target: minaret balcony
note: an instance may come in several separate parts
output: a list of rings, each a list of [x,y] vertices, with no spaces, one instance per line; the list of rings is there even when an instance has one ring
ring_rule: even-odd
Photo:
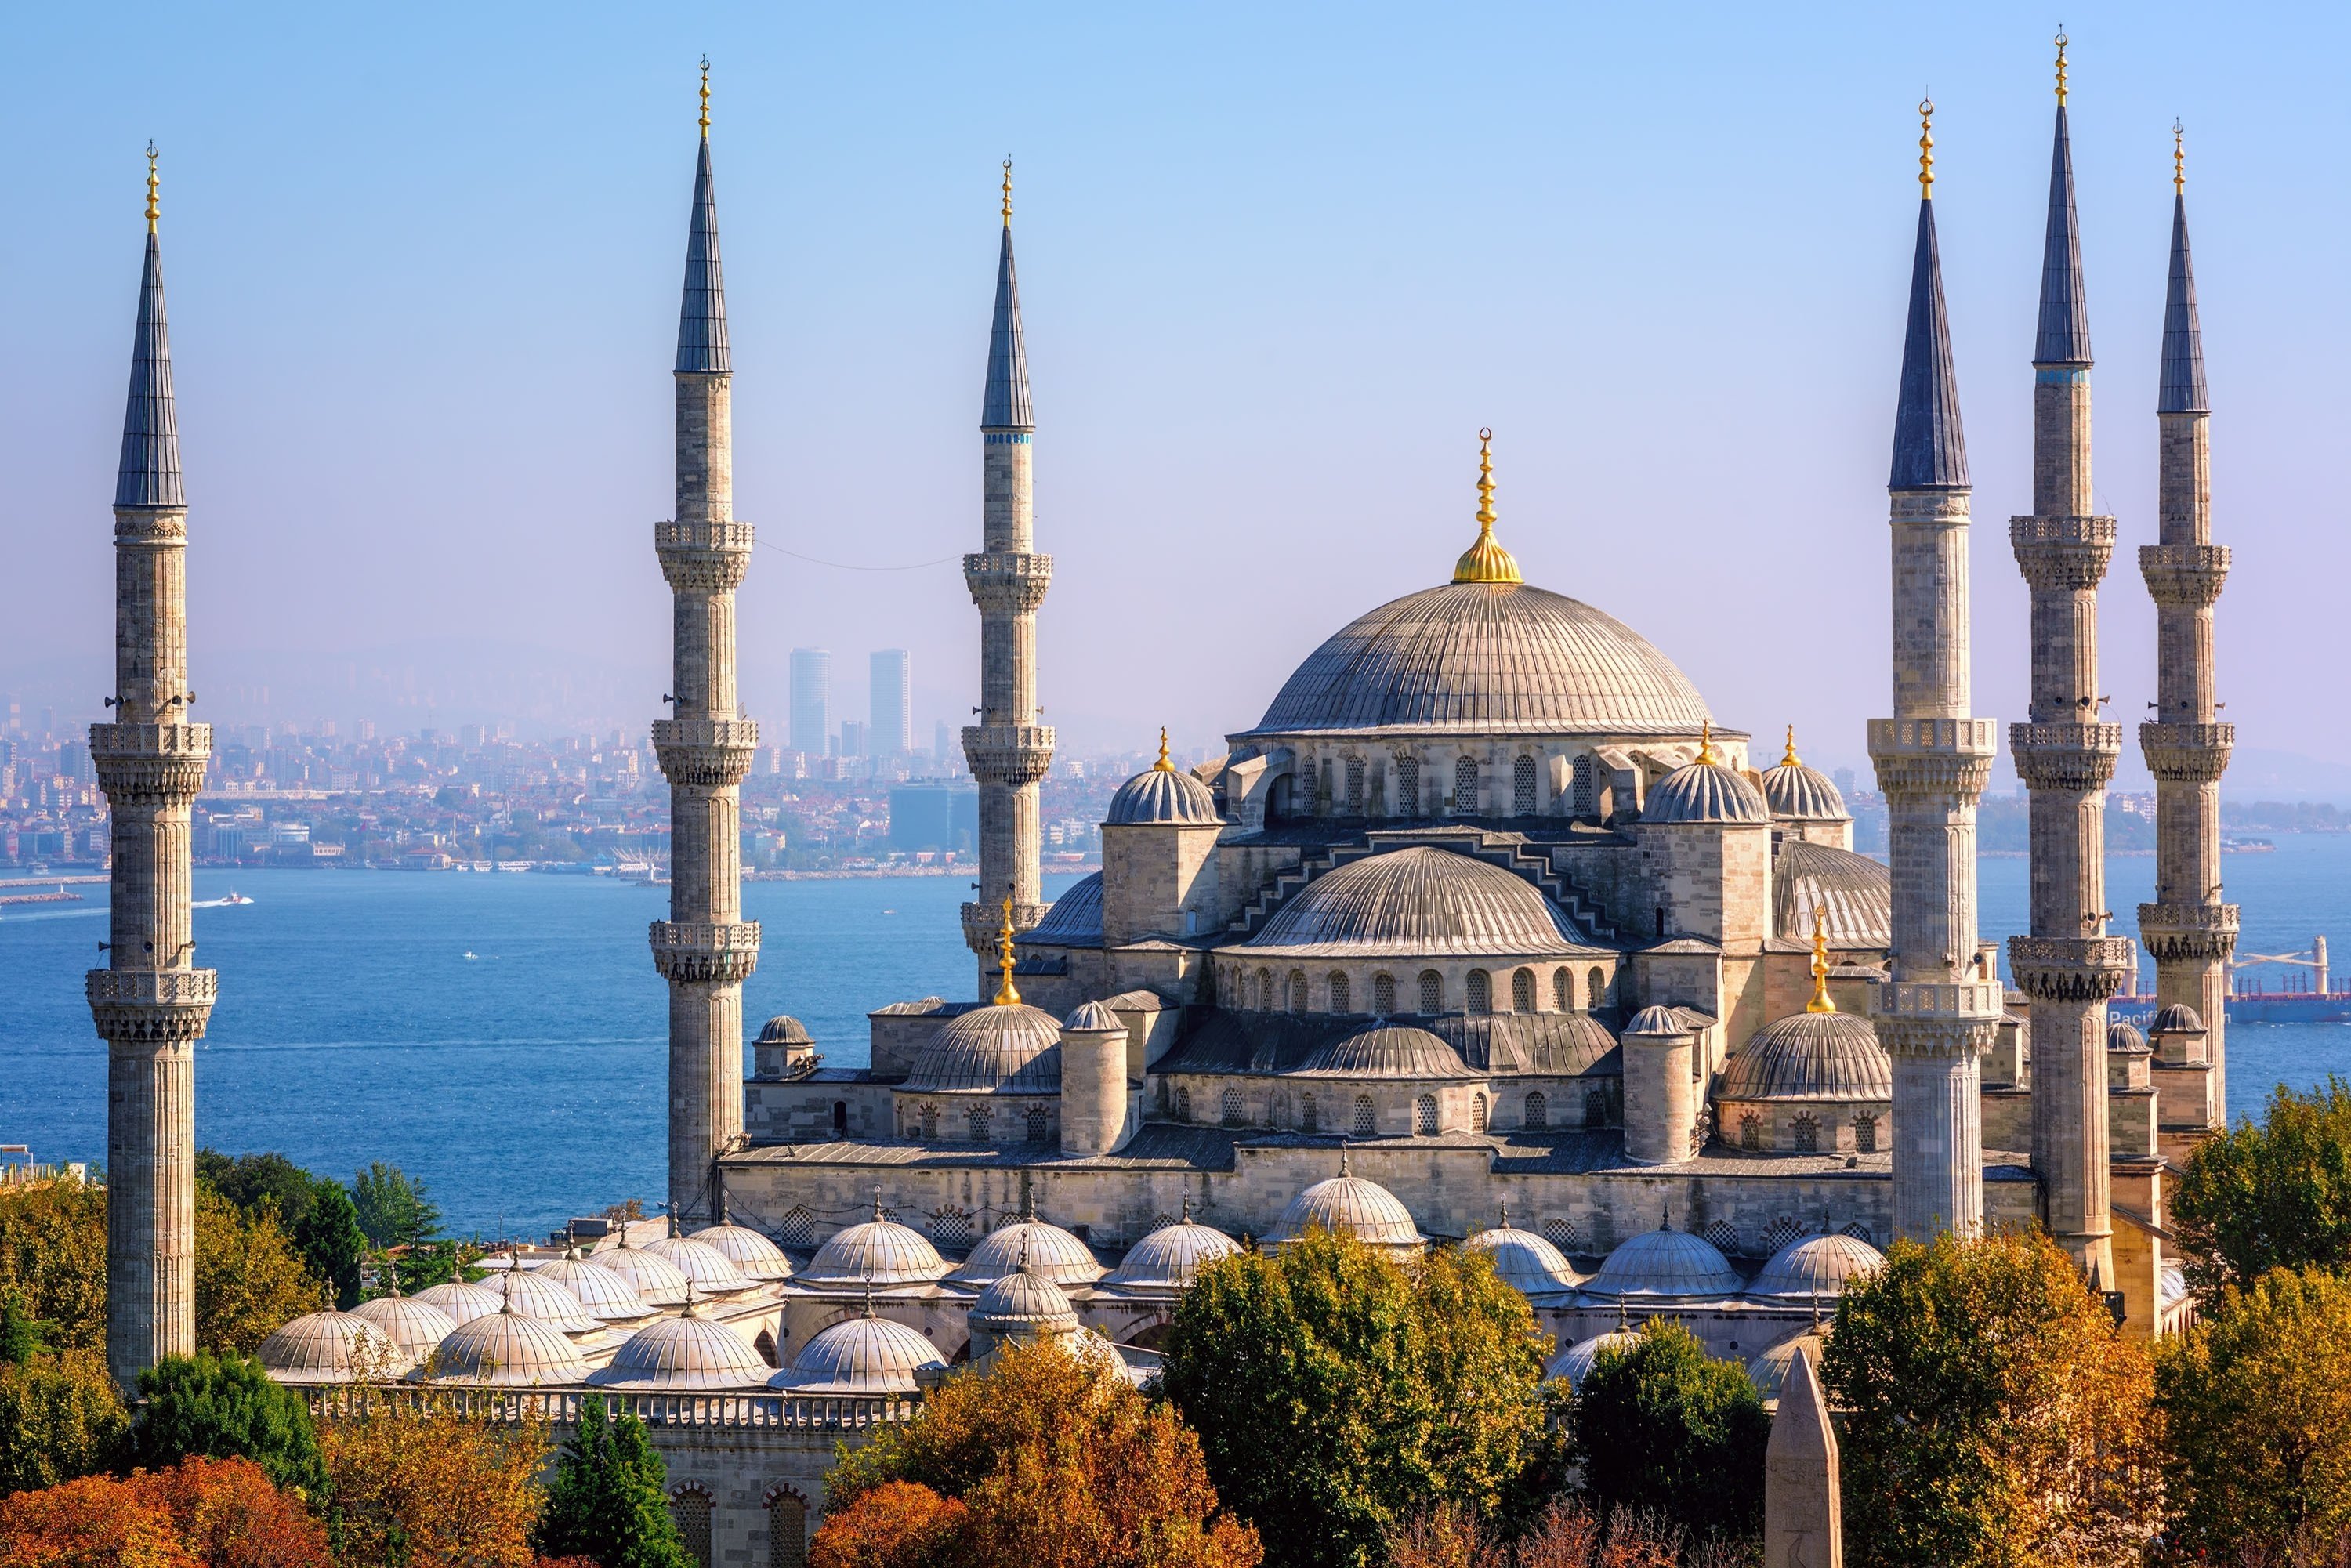
[[[2016,559],[2030,586],[2037,590],[2064,591],[2095,589],[2106,572],[2117,535],[2117,524],[2113,517],[2082,516],[2039,517],[2021,516],[2011,517],[2011,539]]]
[[[1050,726],[993,726],[965,727],[961,734],[967,760],[977,782],[1019,788],[1040,782],[1050,769],[1057,736]]]
[[[2162,607],[2204,608],[2212,604],[2220,596],[2232,560],[2229,547],[2203,545],[2153,545],[2139,549],[2140,569],[2151,597]]]
[[[740,983],[756,969],[762,932],[758,922],[717,923],[656,921],[649,925],[649,939],[656,970],[669,980],[716,984]]]
[[[2158,783],[2206,784],[2217,782],[2226,771],[2234,742],[2234,725],[2227,723],[2206,724],[2156,722],[2141,725],[2139,731],[2140,745],[2147,768]]]
[[[2088,792],[2102,789],[2111,780],[2123,742],[2120,724],[2046,724],[2021,723],[2011,726],[2011,750],[2019,776],[2028,789]]]
[[[113,723],[89,726],[92,762],[101,788],[118,806],[140,801],[182,805],[193,800],[204,786],[213,732],[209,724]]]
[[[2130,977],[2135,956],[2135,943],[2125,937],[2054,938],[2021,936],[2009,939],[2010,969],[2018,988],[2037,1002],[2100,1002],[2118,993]]]
[[[1997,751],[1997,720],[1973,716],[1959,718],[1895,718],[1868,720],[1867,743],[1881,791],[1887,796],[1959,796],[1970,800],[1980,797],[1988,781]]]
[[[172,1044],[191,1041],[202,1036],[217,997],[217,971],[206,969],[109,969],[89,970],[86,976],[86,994],[99,1035],[114,1044]]]
[[[2189,904],[2161,902],[2138,905],[2139,938],[2158,963],[2226,961],[2235,950],[2240,929],[2240,907],[2225,904]]]
[[[756,531],[754,524],[730,518],[723,519],[662,520],[654,523],[654,540],[657,550],[697,550],[748,553],[755,544]]]
[[[671,785],[719,789],[737,785],[746,777],[758,745],[758,727],[755,720],[678,719],[655,721],[651,727],[653,742],[663,774]]]
[[[2005,1009],[2004,989],[1998,981],[1895,981],[1879,982],[1869,988],[1868,1013],[1882,1042],[1890,1053],[1915,1056],[1980,1055],[1989,1049]]]
[[[973,601],[984,613],[1012,614],[1032,613],[1040,606],[1050,587],[1054,565],[1051,556],[1029,552],[991,551],[964,556],[964,572]]]
[[[975,951],[992,956],[996,956],[1004,914],[1001,901],[995,903],[968,902],[960,906],[960,916],[967,946]],[[1010,921],[1016,934],[1034,929],[1045,917],[1050,904],[1014,903]]]

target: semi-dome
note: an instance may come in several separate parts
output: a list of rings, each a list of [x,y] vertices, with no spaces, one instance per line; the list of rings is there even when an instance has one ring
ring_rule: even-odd
[[[1155,766],[1129,779],[1114,795],[1104,821],[1104,826],[1155,824],[1220,826],[1222,821],[1208,787],[1190,773],[1176,769],[1168,757],[1163,730],[1161,757]]]
[[[655,1314],[656,1309],[645,1301],[630,1281],[618,1272],[588,1261],[574,1246],[560,1259],[541,1265],[536,1271],[538,1277],[562,1287],[578,1298],[588,1314],[607,1323],[630,1323]]]
[[[1892,1099],[1891,1061],[1867,1019],[1847,1013],[1806,1011],[1777,1019],[1758,1030],[1723,1068],[1716,1097],[1729,1101],[1797,1100],[1843,1102],[1886,1102]]]
[[[1348,1235],[1367,1244],[1390,1250],[1418,1250],[1426,1242],[1405,1207],[1384,1186],[1349,1173],[1343,1159],[1342,1175],[1310,1186],[1285,1207],[1267,1240],[1275,1245],[1297,1241],[1313,1228]]]
[[[1771,1347],[1749,1364],[1748,1372],[1760,1395],[1767,1404],[1776,1404],[1799,1350],[1809,1353],[1816,1373],[1826,1349],[1826,1337],[1820,1330],[1814,1329]]]
[[[380,1326],[364,1316],[335,1310],[306,1313],[288,1321],[263,1340],[256,1354],[274,1381],[290,1385],[313,1385],[349,1382],[360,1375],[397,1375],[414,1364],[417,1356],[405,1351]]]
[[[791,1365],[770,1378],[771,1386],[803,1394],[861,1395],[911,1394],[918,1388],[918,1375],[927,1368],[945,1368],[946,1363],[930,1342],[912,1327],[872,1314],[870,1305],[865,1314],[831,1325],[810,1337],[793,1359]]]
[[[1223,1232],[1192,1221],[1188,1202],[1179,1221],[1158,1227],[1135,1244],[1103,1282],[1126,1288],[1178,1289],[1192,1285],[1202,1268],[1241,1250],[1238,1243]]]
[[[1430,1030],[1404,1025],[1385,1024],[1365,1028],[1322,1045],[1307,1057],[1292,1075],[1323,1075],[1361,1079],[1419,1080],[1451,1080],[1475,1077],[1452,1047]]]
[[[2121,1019],[2109,1022],[2105,1037],[2105,1049],[2110,1052],[2145,1053],[2149,1050],[2147,1038],[2137,1028]]]
[[[616,1246],[593,1251],[588,1260],[590,1265],[609,1270],[629,1283],[644,1301],[658,1307],[682,1307],[688,1298],[689,1283],[687,1276],[671,1260],[647,1249],[632,1245],[623,1230]]]
[[[1836,1301],[1850,1283],[1868,1279],[1885,1266],[1885,1256],[1865,1240],[1840,1233],[1824,1233],[1802,1238],[1779,1250],[1765,1265],[1749,1287],[1748,1294],[1756,1300],[1788,1305]]]
[[[1681,671],[1631,628],[1587,604],[1521,582],[1453,582],[1392,601],[1357,618],[1320,645],[1289,677],[1250,737],[1336,730],[1637,736],[1696,735],[1710,717],[1702,698]]]
[[[903,1092],[1050,1095],[1060,1092],[1059,1024],[1050,1013],[1018,1001],[986,1005],[966,1010],[941,1028],[915,1059],[912,1071],[900,1089]]]
[[[866,1281],[878,1287],[935,1281],[948,1272],[948,1267],[928,1239],[914,1228],[886,1218],[877,1200],[872,1219],[846,1228],[828,1239],[818,1250],[808,1268],[797,1277],[802,1285],[853,1286]]]
[[[1637,1234],[1617,1246],[1583,1288],[1588,1294],[1611,1299],[1686,1299],[1732,1296],[1741,1291],[1741,1281],[1720,1251],[1699,1236],[1667,1228]]]
[[[683,1316],[661,1319],[636,1331],[616,1352],[610,1364],[588,1375],[592,1385],[632,1390],[703,1391],[758,1388],[767,1385],[772,1369],[738,1335],[688,1309]]]
[[[1102,938],[1102,880],[1101,872],[1091,873],[1070,885],[1049,907],[1040,922],[1019,938],[1022,943],[1052,946],[1098,946]]]
[[[495,1313],[500,1310],[504,1301],[496,1290],[462,1281],[454,1281],[418,1291],[411,1299],[428,1303],[444,1312],[459,1326],[480,1317]]]
[[[395,1293],[361,1301],[350,1310],[350,1313],[374,1325],[413,1361],[426,1357],[439,1343],[460,1325],[449,1314],[431,1303]]]
[[[588,1368],[575,1346],[550,1324],[516,1311],[503,1311],[467,1322],[444,1340],[425,1371],[431,1381],[496,1386],[523,1386],[578,1384],[588,1377]]]
[[[579,1297],[567,1287],[532,1272],[511,1268],[494,1276],[495,1283],[485,1287],[497,1291],[504,1305],[516,1313],[532,1317],[569,1336],[600,1333],[604,1324],[586,1311]]]
[[[1542,893],[1510,871],[1467,854],[1424,844],[1373,854],[1335,867],[1294,894],[1243,946],[1275,954],[1293,951],[1322,958],[1394,956],[1410,957],[1570,955],[1585,952]]]
[[[1489,1257],[1498,1278],[1527,1296],[1553,1293],[1573,1289],[1581,1281],[1563,1253],[1546,1238],[1537,1233],[1510,1227],[1505,1211],[1499,1226],[1474,1233],[1461,1243],[1461,1251]]]
[[[1059,1283],[1087,1283],[1101,1278],[1105,1270],[1085,1242],[1068,1230],[1034,1218],[1033,1210],[1019,1222],[1000,1227],[985,1236],[947,1278],[964,1284],[985,1284],[1021,1270],[1024,1267]]]
[[[1825,915],[1826,935],[1834,946],[1884,949],[1891,943],[1891,880],[1888,866],[1870,857],[1834,846],[1790,837],[1782,839],[1774,857],[1771,884],[1773,931],[1782,937],[1806,941],[1813,935],[1817,911]]]
[[[763,1025],[756,1043],[769,1045],[813,1045],[812,1038],[799,1019],[788,1015],[778,1015],[771,1018]]]
[[[754,1288],[755,1281],[734,1263],[726,1252],[707,1242],[674,1234],[650,1243],[644,1250],[668,1260],[688,1279],[697,1295],[731,1297]]]
[[[1771,813],[1762,792],[1740,772],[1711,759],[1710,751],[1701,753],[1701,759],[1676,769],[1658,781],[1643,798],[1639,820],[1646,825],[1761,825],[1770,822]]]
[[[777,1245],[761,1232],[729,1221],[724,1221],[694,1232],[690,1239],[712,1247],[727,1258],[744,1276],[754,1281],[780,1281],[792,1276],[790,1261]]]
[[[1835,784],[1822,772],[1802,762],[1795,753],[1792,726],[1782,762],[1761,774],[1762,791],[1771,817],[1783,820],[1840,821],[1850,821],[1850,813]]]
[[[1571,1390],[1578,1389],[1604,1351],[1629,1351],[1640,1343],[1639,1333],[1625,1328],[1620,1328],[1575,1343],[1562,1351],[1546,1366],[1545,1378],[1565,1380]]]

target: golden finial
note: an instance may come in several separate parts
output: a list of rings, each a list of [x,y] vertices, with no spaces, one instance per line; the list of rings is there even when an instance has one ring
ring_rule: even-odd
[[[1827,938],[1825,929],[1825,905],[1815,904],[1811,968],[1813,979],[1813,993],[1806,1007],[1807,1013],[1832,1013],[1838,1010],[1828,991]]]
[[[2176,119],[2172,129],[2175,140],[2174,161],[2174,180],[2176,195],[2184,193],[2184,133],[2181,122]]]
[[[159,214],[159,200],[158,150],[152,139],[145,149],[149,166],[147,176],[147,193],[145,214],[151,235],[156,233]]]
[[[1002,195],[1001,214],[1004,225],[1008,228],[1012,213],[1012,158],[1008,154],[1002,163]]]
[[[1800,759],[1794,747],[1793,733],[1793,727],[1792,723],[1787,727],[1785,746],[1781,766],[1792,768],[1800,765]]]
[[[1156,771],[1171,772],[1175,771],[1169,751],[1167,728],[1163,726],[1160,731],[1159,754],[1154,767]]]
[[[1479,504],[1477,515],[1480,532],[1475,544],[1458,559],[1453,580],[1456,583],[1471,582],[1517,584],[1523,580],[1514,558],[1495,540],[1493,529],[1496,517],[1490,452],[1491,430],[1480,429],[1480,476],[1478,483]]]
[[[710,91],[709,84],[710,63],[705,54],[700,60],[701,79],[699,124],[702,136],[706,140],[710,124],[709,107]]]
[[[994,998],[995,1006],[1018,1005],[1021,999],[1012,978],[1015,961],[1012,901],[1008,895],[1002,902],[1002,922],[999,934],[998,951],[1001,982],[998,991]]]
[[[1695,761],[1698,765],[1717,766],[1719,760],[1712,749],[1710,718],[1702,720],[1701,744]]]
[[[2061,108],[2066,104],[2068,95],[2066,50],[2070,41],[2062,25],[2054,38],[2056,48],[2056,98]]]
[[[1932,150],[1934,143],[1931,134],[1931,120],[1935,107],[1930,97],[1926,97],[1918,104],[1922,131],[1918,145],[1920,149],[1918,178],[1922,192],[1922,199],[1931,199],[1934,180]]]

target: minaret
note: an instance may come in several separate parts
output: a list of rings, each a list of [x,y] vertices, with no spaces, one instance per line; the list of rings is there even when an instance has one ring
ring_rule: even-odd
[[[1893,897],[1891,979],[1873,988],[1873,1023],[1894,1064],[1893,1208],[1896,1234],[1916,1239],[1980,1228],[1982,1202],[1980,1060],[2001,1018],[2001,987],[1977,972],[1976,809],[1996,750],[1994,720],[1971,716],[1968,539],[1970,490],[1941,283],[1932,204],[1931,102],[1922,103],[1919,212],[1890,478],[1894,717],[1869,721],[1868,744],[1880,789],[1887,800]]]
[[[2034,370],[2033,512],[2010,521],[2012,550],[2031,591],[2031,702],[2029,720],[2011,726],[2011,753],[2030,796],[2031,850],[2030,935],[2011,938],[2010,972],[2031,1002],[2034,1161],[2049,1232],[2087,1272],[2112,1280],[2105,1004],[2128,975],[2130,943],[2107,936],[2103,835],[2105,796],[2121,745],[2120,726],[2101,722],[2097,655],[2097,587],[2107,568],[2116,533],[2114,518],[2092,515],[2090,371],[2092,360],[2082,278],[2067,116],[2065,37],[2057,36],[2057,102]]]
[[[117,627],[113,721],[90,727],[91,756],[110,808],[112,856],[109,967],[89,972],[85,985],[97,1031],[108,1043],[108,1362],[114,1379],[126,1388],[161,1358],[194,1353],[193,1044],[204,1034],[217,989],[216,972],[194,967],[191,907],[192,804],[202,788],[210,750],[210,726],[189,722],[184,593],[186,525],[160,254],[156,152],[148,147],[147,239],[116,497]]]
[[[980,724],[963,729],[963,746],[979,791],[979,874],[977,898],[961,909],[967,944],[979,958],[978,994],[985,997],[998,981],[998,913],[1008,898],[1013,930],[1027,931],[1042,918],[1039,784],[1050,768],[1055,739],[1053,728],[1037,724],[1035,616],[1050,585],[1053,560],[1033,551],[1032,419],[1011,233],[1011,162],[1004,162],[1001,245],[983,405],[983,549],[963,558],[967,582],[982,621]]]
[[[732,516],[731,379],[708,131],[708,65],[702,62],[701,130],[675,364],[675,508],[674,519],[654,524],[657,558],[674,594],[674,717],[653,723],[651,737],[672,792],[672,917],[650,926],[653,962],[670,988],[669,1203],[674,1216],[711,1219],[714,1161],[742,1138],[742,984],[757,965],[760,927],[741,918],[738,789],[757,745],[757,727],[741,714],[737,698],[734,593],[747,570],[755,529]]]
[[[2233,743],[2233,726],[2215,721],[2212,611],[2231,564],[2231,550],[2210,543],[2209,410],[2184,200],[2184,154],[2175,123],[2175,202],[2159,391],[2159,544],[2141,548],[2140,564],[2158,616],[2158,714],[2139,730],[2143,754],[2158,785],[2158,902],[2139,905],[2140,935],[2156,960],[2158,1005],[2184,1003],[2196,1009],[2206,1028],[2210,1072],[2204,1121],[2216,1131],[2225,1124],[2224,1034],[2227,966],[2237,940],[2238,907],[2220,902],[2219,788]]]

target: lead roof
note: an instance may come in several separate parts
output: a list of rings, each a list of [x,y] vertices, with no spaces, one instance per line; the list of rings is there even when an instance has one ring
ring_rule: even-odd
[[[1031,431],[1033,422],[1012,239],[1008,221],[1002,233],[981,423],[983,430]]]
[[[131,370],[120,457],[115,507],[177,508],[184,506],[159,238],[151,229],[146,240]]]
[[[705,136],[699,145],[674,371],[681,372],[730,373],[731,367],[726,316],[710,145]]]
[[[2162,344],[2158,413],[2210,413],[2190,249],[2183,194],[2176,193]]]
[[[1970,487],[1945,304],[1932,200],[1920,203],[1888,489],[1896,491]]]
[[[2066,107],[2061,101],[2056,111],[2038,322],[2033,362],[2037,365],[2087,367],[2092,361],[2082,268]]]

